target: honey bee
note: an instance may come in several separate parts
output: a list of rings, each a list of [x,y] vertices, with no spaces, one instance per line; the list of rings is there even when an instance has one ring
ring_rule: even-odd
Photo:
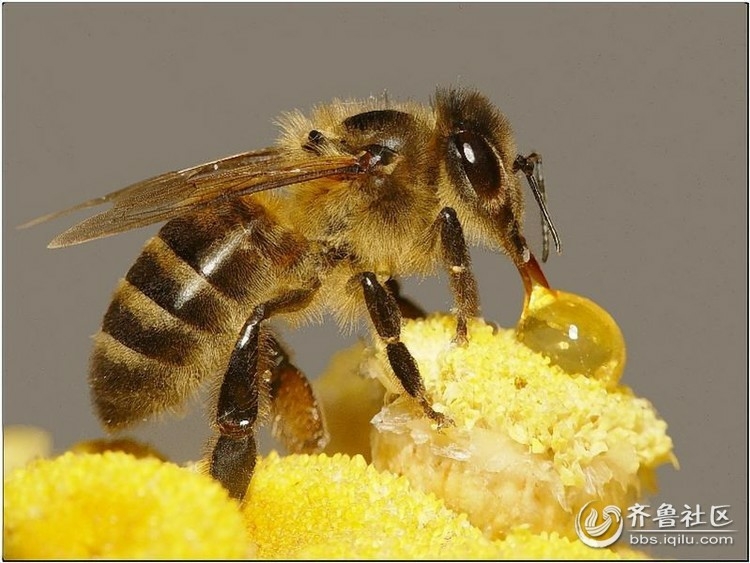
[[[447,272],[457,315],[456,343],[467,342],[467,318],[479,315],[479,298],[467,246],[479,243],[507,254],[520,271],[528,295],[532,282],[548,285],[522,234],[523,198],[518,173],[526,176],[542,215],[544,260],[547,256],[550,235],[559,253],[560,241],[546,208],[540,155],[518,156],[508,121],[481,93],[462,89],[439,89],[430,107],[412,102],[394,103],[385,97],[356,102],[338,101],[313,109],[310,118],[295,110],[279,119],[281,134],[275,146],[164,174],[25,224],[32,225],[75,211],[111,202],[111,208],[80,222],[51,241],[50,248],[74,245],[158,222],[165,222],[117,286],[94,343],[89,376],[97,415],[107,430],[116,431],[163,412],[177,409],[206,380],[219,381],[214,420],[218,433],[210,455],[210,473],[237,499],[244,498],[256,461],[256,424],[269,404],[275,433],[293,453],[319,451],[328,440],[322,413],[309,384],[266,321],[280,316],[296,324],[331,312],[342,325],[368,317],[384,346],[393,371],[405,390],[438,425],[451,424],[449,417],[433,410],[414,359],[399,337],[402,317],[423,315],[418,306],[399,294],[396,278],[408,275],[430,275],[442,266]]]

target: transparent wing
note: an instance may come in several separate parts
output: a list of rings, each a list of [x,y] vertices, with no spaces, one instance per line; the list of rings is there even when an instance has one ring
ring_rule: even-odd
[[[92,199],[67,209],[49,214],[21,225],[25,228],[60,217],[72,212],[111,202],[112,207],[77,224],[52,240],[50,248],[69,246],[112,235],[151,224],[168,220],[203,205],[209,205],[220,199],[232,198],[321,178],[352,175],[361,171],[357,158],[349,155],[328,157],[315,156],[297,161],[291,161],[275,148],[231,156],[180,171],[166,173],[137,183],[98,198]]]

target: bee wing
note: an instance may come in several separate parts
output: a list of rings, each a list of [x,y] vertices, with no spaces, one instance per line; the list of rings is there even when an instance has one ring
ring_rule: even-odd
[[[166,173],[134,184],[98,198],[92,199],[65,210],[49,214],[21,225],[24,228],[54,219],[72,212],[110,202],[112,207],[77,224],[52,240],[48,247],[55,248],[73,245],[171,219],[202,205],[210,205],[220,199],[233,198],[325,177],[357,174],[360,168],[355,156],[314,157],[292,161],[275,148],[235,155],[179,171]]]

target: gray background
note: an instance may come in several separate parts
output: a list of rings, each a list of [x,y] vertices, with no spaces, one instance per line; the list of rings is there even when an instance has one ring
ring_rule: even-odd
[[[14,226],[30,218],[102,194],[148,176],[272,143],[276,133],[272,118],[280,112],[343,96],[362,97],[388,90],[390,96],[428,101],[436,85],[460,84],[478,87],[502,108],[516,128],[519,150],[543,152],[551,211],[563,238],[564,255],[552,257],[545,270],[553,285],[585,295],[605,306],[620,323],[630,349],[624,382],[652,401],[669,424],[682,469],[663,468],[655,503],[731,505],[735,546],[660,548],[651,552],[667,558],[738,558],[746,554],[747,336],[746,5],[729,5],[235,5],[4,5],[3,298],[3,423],[30,423],[52,430],[58,450],[101,433],[89,405],[86,377],[89,336],[96,331],[113,289],[155,227],[69,249],[48,251],[45,244],[71,220],[16,232]],[[485,317],[512,326],[521,310],[522,287],[514,268],[503,258],[476,249],[474,255]],[[170,418],[137,431],[177,461],[197,457],[208,434],[199,400],[184,420]],[[347,342],[331,323],[287,335],[301,366],[312,375],[321,372],[330,354]],[[407,286],[431,310],[451,306],[444,278]],[[538,249],[539,237],[535,212],[526,231]]]

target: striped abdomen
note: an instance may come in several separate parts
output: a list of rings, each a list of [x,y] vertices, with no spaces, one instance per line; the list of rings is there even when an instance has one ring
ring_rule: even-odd
[[[181,405],[204,379],[222,373],[237,335],[253,306],[273,295],[280,271],[299,260],[307,251],[307,244],[299,235],[280,226],[260,204],[234,201],[218,207],[192,213],[168,222],[157,235],[148,241],[138,259],[118,285],[95,342],[90,364],[90,380],[95,406],[102,422],[110,429],[120,428]]]

